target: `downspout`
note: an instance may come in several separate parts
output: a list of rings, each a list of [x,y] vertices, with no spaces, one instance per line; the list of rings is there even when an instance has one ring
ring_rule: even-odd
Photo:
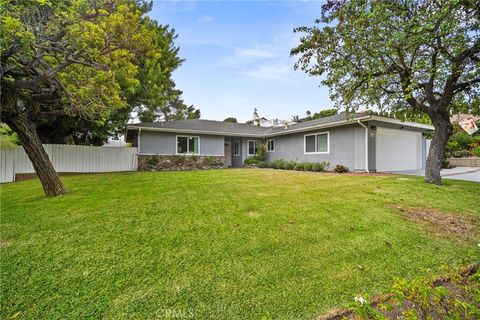
[[[367,173],[369,173],[368,164],[368,159],[369,161],[368,154],[368,127],[363,124],[360,120],[359,118],[357,121],[359,125],[365,128],[365,154],[366,168],[365,168]]]

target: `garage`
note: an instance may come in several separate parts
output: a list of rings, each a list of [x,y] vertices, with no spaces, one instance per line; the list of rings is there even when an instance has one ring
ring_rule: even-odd
[[[414,170],[420,170],[422,167],[422,149],[421,145],[422,139],[422,133],[418,132],[403,130],[377,127],[376,146],[376,163],[377,171],[391,171]]]

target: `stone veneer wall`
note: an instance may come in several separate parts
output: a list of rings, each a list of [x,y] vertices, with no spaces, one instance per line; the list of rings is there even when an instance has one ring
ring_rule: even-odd
[[[194,170],[213,169],[224,168],[225,156],[212,156],[182,155],[138,155],[138,171],[163,171]]]
[[[472,157],[470,158],[447,158],[447,161],[452,165],[460,167],[480,167],[480,157]]]

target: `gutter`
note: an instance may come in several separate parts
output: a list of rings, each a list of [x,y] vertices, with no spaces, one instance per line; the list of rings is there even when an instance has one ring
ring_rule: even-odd
[[[368,140],[368,127],[361,122],[359,118],[357,121],[359,125],[365,128],[365,159],[366,163],[365,168],[366,172],[369,173],[368,164],[369,157],[368,156],[368,145],[369,147]]]

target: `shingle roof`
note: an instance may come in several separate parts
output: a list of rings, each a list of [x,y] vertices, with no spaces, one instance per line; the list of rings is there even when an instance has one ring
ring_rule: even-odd
[[[337,122],[341,122],[345,121],[352,120],[364,117],[368,117],[368,115],[361,113],[351,114],[349,115],[341,113],[343,114],[340,114],[329,116],[323,118],[306,121],[296,124],[286,127],[288,128],[282,127],[271,128],[273,129],[268,134],[277,134],[285,132],[295,131],[303,129],[336,123]]]
[[[360,119],[400,123],[410,126],[417,127],[429,130],[433,130],[432,126],[408,122],[401,122],[395,119],[375,116],[370,116],[364,113],[348,114],[342,114],[344,113],[290,125],[287,127],[265,127],[255,126],[251,124],[242,124],[210,120],[202,120],[198,119],[192,120],[167,121],[161,122],[132,124],[128,125],[127,129],[136,129],[138,128],[162,131],[169,131],[194,132],[220,135],[261,137],[279,135],[300,131],[305,131],[319,127],[327,127],[335,125],[340,125]]]
[[[168,121],[149,123],[132,124],[127,127],[155,128],[156,129],[167,129],[166,131],[176,130],[185,131],[201,131],[222,133],[226,134],[251,135],[263,136],[270,128],[256,126],[249,124],[242,124],[210,120],[193,119],[195,120],[186,120]]]

